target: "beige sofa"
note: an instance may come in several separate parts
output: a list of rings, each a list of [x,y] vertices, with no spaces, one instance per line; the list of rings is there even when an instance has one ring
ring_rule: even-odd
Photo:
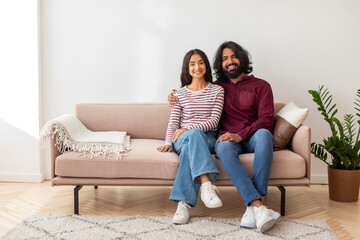
[[[60,154],[55,145],[53,137],[51,141],[51,174],[53,186],[64,185],[74,185],[74,213],[78,215],[78,193],[82,186],[116,185],[129,186],[134,185],[149,186],[172,186],[178,167],[178,156],[175,152],[162,153],[155,149],[163,144],[171,107],[166,103],[121,103],[119,104],[76,104],[76,116],[87,128],[93,131],[108,131],[119,130],[126,131],[131,137],[131,150],[119,161],[116,156],[109,156],[105,158],[94,158],[70,151]],[[289,146],[289,149],[274,152],[274,158],[270,175],[269,185],[278,187],[281,192],[281,215],[285,215],[285,186],[310,186],[310,128],[303,125],[298,128]],[[221,174],[215,184],[219,186],[232,185],[220,161],[214,157],[216,163]],[[251,176],[254,154],[242,154],[238,157]],[[275,103],[275,114],[285,105],[281,103]]]

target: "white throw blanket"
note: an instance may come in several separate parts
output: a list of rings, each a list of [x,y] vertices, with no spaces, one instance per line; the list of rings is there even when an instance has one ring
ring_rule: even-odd
[[[123,154],[130,150],[130,136],[126,135],[127,132],[121,131],[95,132],[88,130],[74,115],[61,115],[61,116],[46,123],[40,133],[40,137],[41,145],[44,146],[45,140],[51,136],[54,137],[56,133],[56,146],[61,154],[67,150],[83,153],[83,154],[90,153],[92,157],[105,157],[109,154],[116,154],[121,159]]]

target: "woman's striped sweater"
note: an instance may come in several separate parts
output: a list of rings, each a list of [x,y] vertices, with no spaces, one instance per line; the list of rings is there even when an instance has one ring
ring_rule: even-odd
[[[215,131],[220,119],[224,102],[224,90],[221,86],[209,83],[207,87],[199,91],[191,91],[186,86],[176,91],[174,95],[178,97],[179,101],[172,108],[166,135],[165,144],[171,145],[172,137],[175,131],[180,128],[193,129],[200,129],[205,132],[210,130]]]

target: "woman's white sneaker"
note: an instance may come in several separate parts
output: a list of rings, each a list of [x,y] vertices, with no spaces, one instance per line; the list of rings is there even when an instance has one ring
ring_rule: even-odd
[[[210,208],[214,208],[221,207],[222,205],[222,201],[219,199],[218,194],[219,192],[215,185],[211,185],[205,186],[201,188],[201,199],[204,203],[206,207]]]
[[[275,225],[277,220],[280,216],[280,214],[270,209],[265,206],[262,206],[258,207],[254,207],[254,209],[256,224],[257,229],[262,233],[263,233],[269,230]]]
[[[256,220],[255,218],[254,207],[251,205],[247,207],[246,211],[242,217],[241,220],[240,225],[241,227],[252,228],[256,228]]]
[[[172,220],[173,223],[176,224],[185,224],[189,221],[190,217],[190,210],[191,206],[186,203],[182,201],[179,201],[178,204],[178,206],[175,214]]]

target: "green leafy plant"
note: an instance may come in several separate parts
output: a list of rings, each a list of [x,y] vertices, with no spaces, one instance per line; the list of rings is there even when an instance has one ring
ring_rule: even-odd
[[[313,90],[308,91],[312,96],[314,101],[318,106],[319,111],[329,125],[332,133],[332,135],[324,139],[323,140],[323,144],[319,144],[314,142],[311,145],[311,153],[316,157],[326,163],[329,167],[338,169],[353,170],[360,169],[360,144],[359,140],[360,130],[360,120],[356,121],[354,114],[345,114],[342,123],[336,116],[338,110],[333,102],[333,97],[327,89],[324,89],[324,86],[320,86],[317,91]],[[356,116],[360,118],[360,90],[358,88],[354,104],[357,111]],[[331,162],[328,162],[328,153],[331,157]],[[357,126],[357,132],[355,131]]]

